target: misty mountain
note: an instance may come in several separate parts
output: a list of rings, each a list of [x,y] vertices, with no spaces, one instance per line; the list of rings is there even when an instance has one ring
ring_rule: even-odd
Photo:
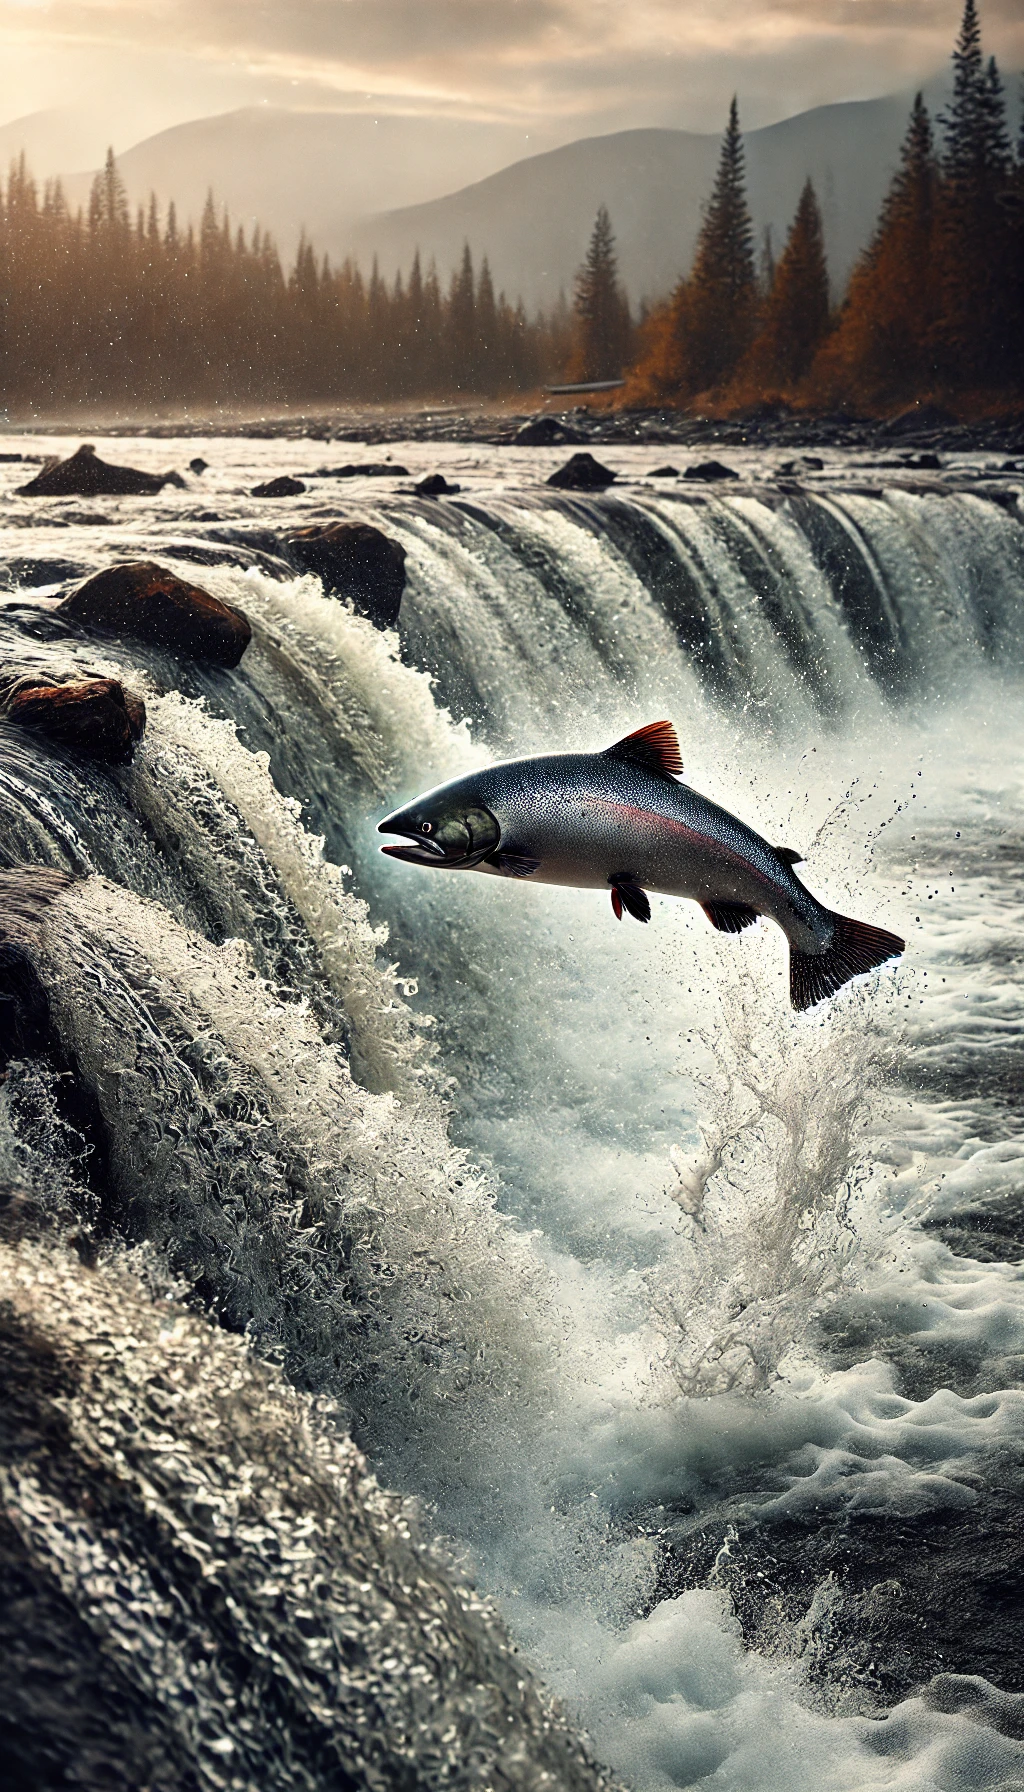
[[[532,304],[556,301],[560,290],[569,293],[600,203],[608,206],[617,239],[622,277],[633,300],[665,294],[690,264],[701,215],[717,166],[720,137],[649,128],[587,139],[529,158],[441,199],[367,219],[353,231],[353,246],[366,265],[375,253],[386,276],[409,266],[417,248],[443,272],[455,266],[468,240],[478,261],[486,252],[497,287]],[[824,106],[745,135],[749,196],[758,237],[769,227],[776,254],[781,251],[805,178],[813,178],[821,205],[833,282],[838,294],[860,249],[870,237],[906,128],[911,95]],[[944,82],[935,82],[925,95],[933,107],[944,102]]]
[[[226,204],[233,222],[270,229],[283,253],[291,256],[303,227],[319,249],[335,256],[347,250],[354,221],[366,214],[431,199],[472,178],[485,176],[520,154],[531,141],[520,127],[432,117],[297,111],[259,105],[181,124],[145,139],[117,158],[132,204],[145,204],[153,191],[163,207],[173,198],[180,222],[198,222],[211,187],[219,208]],[[65,184],[71,205],[86,204],[92,173],[66,176]]]
[[[34,176],[39,182],[63,174],[67,170],[92,166],[102,160],[108,139],[105,127],[89,112],[72,108],[48,108],[14,119],[0,126],[0,174],[6,176],[9,165],[23,153]]]

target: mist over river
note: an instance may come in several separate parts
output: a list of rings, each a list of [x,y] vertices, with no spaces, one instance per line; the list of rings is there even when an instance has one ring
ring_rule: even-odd
[[[68,1437],[31,1424],[4,1466],[5,1707],[0,1733],[18,1787],[597,1787],[728,1792],[1005,1792],[1024,1786],[1024,712],[1024,474],[977,453],[928,471],[838,450],[790,467],[792,450],[716,450],[741,477],[712,485],[653,473],[676,449],[602,446],[617,481],[600,495],[546,486],[568,450],[409,442],[385,451],[407,473],[342,480],[316,470],[386,457],[355,442],[105,438],[103,458],[186,478],[154,498],[16,497],[32,466],[0,464],[0,663],[117,677],[145,698],[148,728],[130,766],[108,767],[0,721],[0,872],[28,864],[60,871],[30,947],[46,1016],[0,1082],[0,1177],[86,1245],[66,1255],[45,1229],[0,1248],[2,1295],[48,1363],[81,1348],[54,1398]],[[828,906],[905,936],[906,956],[803,1015],[789,1008],[785,940],[768,922],[728,938],[691,905],[653,896],[651,926],[617,925],[606,894],[424,872],[380,855],[377,820],[420,790],[494,757],[601,747],[661,716],[675,722],[689,782],[806,861],[799,875]],[[254,641],[233,671],[69,628],[49,601],[93,569],[150,557],[246,612]],[[399,631],[385,634],[285,563],[283,529],[348,516],[372,521],[407,549]],[[65,454],[79,439],[0,437],[0,454]],[[302,496],[259,500],[249,489],[284,472],[306,482]],[[412,490],[432,470],[461,489],[436,500]]]

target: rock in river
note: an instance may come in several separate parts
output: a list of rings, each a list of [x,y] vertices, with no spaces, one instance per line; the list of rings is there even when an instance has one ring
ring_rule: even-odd
[[[442,473],[434,473],[426,476],[413,487],[419,496],[434,497],[457,494],[461,489],[459,485],[449,483]]]
[[[588,451],[575,454],[547,480],[548,485],[561,489],[574,490],[593,490],[602,489],[614,482],[616,474],[602,465]]]
[[[250,496],[259,497],[284,497],[301,495],[306,489],[305,484],[300,480],[288,475],[282,475],[252,488]]]
[[[516,432],[512,439],[514,445],[524,446],[570,445],[582,442],[586,438],[552,414],[542,414],[529,419]]]
[[[156,475],[104,462],[97,454],[94,446],[85,443],[67,460],[46,463],[34,479],[17,489],[21,495],[44,496],[146,495],[157,493],[167,484],[184,485],[182,477],[174,472]]]
[[[693,481],[712,482],[737,479],[741,476],[733,469],[716,460],[711,460],[687,467],[683,475],[684,479]]]
[[[0,680],[0,715],[10,723],[36,731],[91,758],[114,764],[128,762],[145,729],[146,715],[144,701],[112,678],[74,677],[51,683],[34,674]]]
[[[55,614],[89,628],[110,632],[224,666],[237,666],[251,638],[251,627],[243,613],[150,561],[114,565],[86,580],[63,599]]]
[[[293,531],[286,537],[288,550],[302,570],[319,575],[326,593],[351,599],[354,608],[382,628],[396,626],[406,580],[404,548],[371,524],[353,521],[311,526]]]

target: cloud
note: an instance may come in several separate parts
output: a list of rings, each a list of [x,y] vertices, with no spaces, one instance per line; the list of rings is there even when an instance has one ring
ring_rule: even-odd
[[[350,106],[353,95],[384,108],[450,112],[517,122],[544,135],[662,121],[716,130],[731,91],[738,89],[748,122],[755,123],[825,101],[886,91],[931,74],[947,60],[959,20],[961,0],[677,0],[396,0],[0,0],[0,41],[8,49],[8,90],[39,106],[53,103],[55,88],[91,86],[103,103],[140,108],[148,90],[156,108],[196,117],[218,92],[226,106],[266,100]],[[981,0],[987,46],[1012,68],[1024,65],[1024,15],[1020,0]]]

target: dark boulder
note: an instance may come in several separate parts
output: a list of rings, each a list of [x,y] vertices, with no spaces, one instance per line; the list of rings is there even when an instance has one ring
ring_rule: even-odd
[[[251,490],[251,496],[272,498],[296,496],[305,492],[306,486],[302,481],[291,476],[283,475],[258,485]]]
[[[672,465],[667,464],[654,469],[646,476],[650,478],[662,478],[677,477],[679,474],[679,469]]]
[[[915,454],[909,454],[902,457],[903,464],[909,468],[922,471],[928,470],[932,471],[941,470],[944,464],[940,456],[933,452],[923,452]]]
[[[158,492],[168,483],[184,485],[180,475],[172,473],[153,475],[136,469],[109,464],[100,459],[93,445],[84,444],[66,461],[52,461],[44,465],[37,476],[17,490],[23,495],[43,496],[150,495]]]
[[[796,476],[804,472],[823,471],[824,463],[820,457],[812,456],[800,456],[782,463],[777,469],[778,476]]]
[[[691,481],[712,482],[737,479],[741,476],[734,470],[715,460],[692,465],[684,470],[683,478]]]
[[[416,484],[414,488],[418,495],[424,497],[435,497],[457,494],[461,489],[458,484],[450,484],[442,474],[435,473],[427,476]]]
[[[377,528],[364,522],[341,522],[325,525],[314,525],[291,532],[286,539],[292,559],[304,571],[320,577],[326,593],[350,599],[355,610],[383,629],[396,626],[406,580],[404,547]]]
[[[49,1001],[35,966],[38,943],[49,905],[73,880],[65,873],[48,867],[23,865],[0,872],[0,1078],[12,1059],[36,1055],[46,1050],[50,1037]]]
[[[192,459],[189,463],[189,469],[194,475],[199,475],[207,469],[208,464],[202,457],[198,456]]]
[[[87,756],[111,764],[128,762],[144,732],[146,720],[145,704],[137,694],[125,690],[117,679],[72,677],[53,683],[43,681],[36,674],[0,680],[0,716],[17,726],[36,731]]]
[[[358,477],[409,477],[408,469],[403,465],[387,461],[368,463],[351,463],[333,467],[320,467],[314,472],[314,477],[344,479]]]
[[[518,446],[545,446],[578,444],[587,438],[553,415],[539,415],[527,421],[515,433],[511,441]]]
[[[560,468],[548,478],[547,484],[558,489],[575,490],[596,490],[603,489],[615,481],[616,474],[602,465],[588,452],[576,453]]]
[[[143,561],[112,566],[86,580],[64,598],[55,613],[84,627],[110,632],[224,666],[237,666],[251,638],[251,628],[245,614],[152,562]]]

